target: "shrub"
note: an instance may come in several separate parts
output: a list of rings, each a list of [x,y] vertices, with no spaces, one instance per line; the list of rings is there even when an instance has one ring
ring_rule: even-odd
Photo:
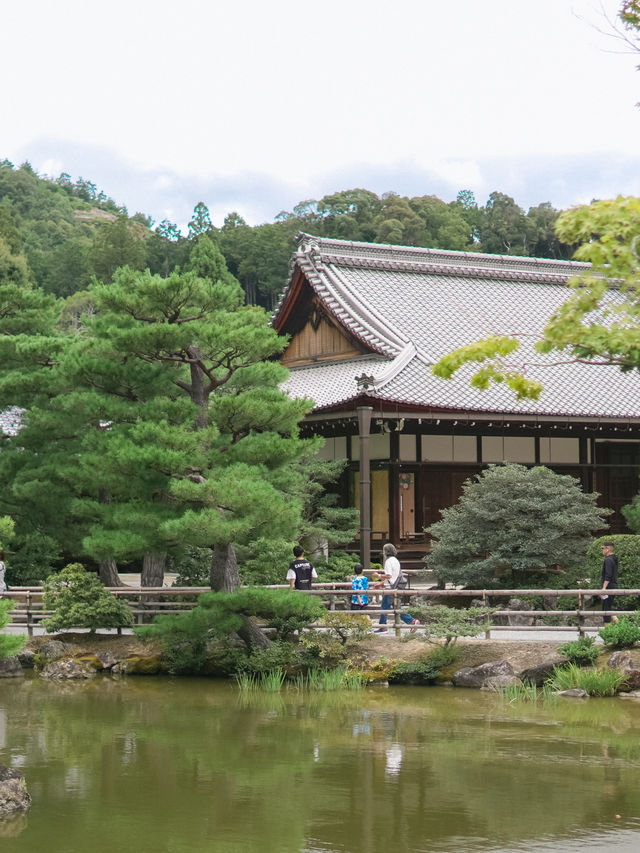
[[[26,643],[26,637],[16,635],[0,634],[0,658],[5,658],[16,654],[23,648]],[[4,630],[10,619],[9,615],[14,606],[13,601],[9,599],[0,600],[0,631]]]
[[[609,512],[596,507],[596,495],[582,492],[579,482],[570,476],[557,474],[544,466],[537,466],[529,469],[520,464],[492,465],[485,471],[466,481],[458,505],[442,510],[442,519],[431,526],[428,532],[436,539],[426,560],[427,567],[433,569],[440,582],[484,586],[496,583],[496,578],[509,577],[515,586],[520,586],[520,572],[540,572],[541,579],[557,565],[571,566],[582,561],[594,530],[603,529],[603,516]]]
[[[552,690],[557,691],[580,688],[586,691],[590,696],[612,696],[616,694],[627,678],[626,674],[616,669],[606,667],[601,669],[589,668],[582,668],[574,664],[569,664],[562,667],[555,667],[553,674],[547,682]]]
[[[86,571],[80,563],[74,563],[66,566],[63,570],[47,579],[44,588],[44,609],[55,611],[53,616],[43,620],[44,627],[50,632],[74,628],[89,628],[92,633],[98,628],[115,628],[133,625],[133,616],[125,603],[117,599],[104,588],[97,576]]]
[[[11,559],[7,564],[7,582],[12,586],[21,586],[40,585],[52,574],[60,568],[61,563],[59,546],[51,537],[37,533],[31,533],[26,535],[17,537],[12,547]]]
[[[443,605],[423,605],[417,606],[412,604],[410,608],[412,616],[421,622],[421,630],[419,635],[411,635],[414,639],[418,636],[426,639],[435,638],[443,638],[446,646],[455,643],[459,637],[475,636],[491,625],[491,617],[493,610],[481,607],[459,608],[454,608]]]
[[[272,539],[260,538],[245,548],[237,548],[241,578],[244,583],[257,585],[284,584],[289,565],[293,559],[292,544],[289,540]]]
[[[168,570],[177,573],[175,585],[179,587],[196,586],[208,586],[209,582],[212,552],[210,548],[192,546],[186,548],[181,553],[172,557],[169,562]]]
[[[558,651],[562,654],[567,657],[569,662],[578,666],[592,666],[599,657],[599,651],[595,644],[595,638],[584,636],[575,641],[570,641],[559,647]]]
[[[605,644],[618,649],[630,647],[640,640],[640,614],[634,614],[632,615],[619,617],[618,622],[611,622],[599,630],[599,634]]]
[[[416,662],[400,662],[396,663],[388,679],[390,683],[405,684],[431,684],[436,681],[444,667],[453,663],[458,657],[458,650],[450,644],[441,647],[437,647]]]
[[[359,562],[359,555],[352,553],[333,551],[330,555],[328,560],[321,559],[316,561],[314,565],[318,573],[319,581],[324,582],[344,582],[351,579],[354,573],[353,567]]]
[[[278,641],[282,641],[295,631],[300,631],[325,613],[322,603],[317,599],[297,591],[266,589],[251,587],[239,589],[232,593],[220,592],[207,593],[199,597],[197,606],[190,611],[174,615],[164,615],[156,616],[152,625],[137,627],[134,632],[139,636],[157,638],[163,646],[163,653],[173,672],[197,672],[203,669],[208,658],[209,641],[216,639],[224,643],[244,626],[247,618],[255,617],[265,621],[267,626],[275,629]],[[260,650],[251,648],[244,651],[259,660]],[[272,669],[279,665],[270,663],[268,667],[262,663],[260,668]]]

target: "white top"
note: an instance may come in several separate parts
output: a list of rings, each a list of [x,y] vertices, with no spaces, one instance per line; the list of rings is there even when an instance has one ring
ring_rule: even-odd
[[[395,556],[387,557],[383,570],[385,574],[391,575],[391,579],[387,578],[385,581],[385,586],[391,588],[396,581],[400,572],[401,568],[399,560]]]
[[[0,591],[6,591],[7,587],[6,588],[5,575],[6,568],[4,562],[0,560]]]

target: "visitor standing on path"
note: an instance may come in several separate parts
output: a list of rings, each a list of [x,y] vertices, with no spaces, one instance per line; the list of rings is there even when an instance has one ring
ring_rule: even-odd
[[[354,592],[351,599],[351,610],[363,610],[367,608],[369,600],[367,595],[360,592],[368,589],[368,579],[363,573],[363,565],[359,563],[354,566],[355,577],[352,580],[352,589]]]
[[[602,543],[602,553],[604,557],[601,580],[601,587],[603,591],[601,595],[602,603],[602,611],[605,612],[612,609],[612,602],[615,602],[615,598],[609,595],[604,591],[618,588],[618,558],[614,553],[614,543],[610,541]],[[618,616],[605,615],[603,621],[606,625],[612,621],[618,623]]]
[[[401,573],[401,568],[400,563],[397,557],[397,550],[393,544],[388,543],[383,546],[383,574],[385,579],[384,584],[386,590],[397,589]],[[393,593],[388,593],[382,596],[381,610],[391,610],[393,603]],[[379,627],[373,632],[378,633],[387,633],[387,613],[382,613],[379,620]],[[419,623],[408,614],[404,612],[400,617],[404,623],[412,626],[413,633]]]
[[[4,551],[0,548],[0,593],[6,592],[7,588],[5,577],[6,568],[4,560]]]
[[[295,559],[291,562],[286,578],[289,582],[290,589],[307,590],[311,589],[311,581],[318,578],[315,568],[305,557],[304,549],[300,545],[296,545],[293,550]]]

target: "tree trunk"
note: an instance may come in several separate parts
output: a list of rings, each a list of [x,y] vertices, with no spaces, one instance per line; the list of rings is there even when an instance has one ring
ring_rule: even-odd
[[[120,587],[124,585],[119,576],[116,561],[112,558],[110,558],[99,562],[99,577],[104,586],[109,587]]]
[[[211,588],[216,591],[233,592],[240,586],[240,579],[235,551],[232,544],[214,545],[212,556],[210,576]],[[253,617],[245,617],[243,626],[237,631],[238,635],[249,649],[256,648],[268,648],[272,643],[265,635]]]
[[[141,578],[141,586],[146,587],[163,587],[167,556],[166,552],[150,552],[144,554]]]
[[[210,575],[210,585],[213,590],[217,591],[234,592],[240,585],[240,579],[235,551],[232,544],[213,545]]]

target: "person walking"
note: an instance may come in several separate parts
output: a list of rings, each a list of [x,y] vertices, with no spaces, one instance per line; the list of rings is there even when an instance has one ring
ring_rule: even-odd
[[[610,596],[605,590],[618,589],[618,558],[614,553],[614,542],[607,541],[602,543],[602,553],[604,557],[601,579],[601,589],[602,611],[605,613],[615,607],[615,597]],[[603,618],[604,625],[610,623],[612,620],[617,623],[619,618],[615,615],[611,616],[607,614]]]
[[[393,544],[388,543],[383,546],[383,565],[384,587],[388,590],[397,589],[401,573],[401,566],[397,556],[397,549]],[[391,610],[393,603],[393,593],[389,592],[382,596],[381,610]],[[387,633],[387,613],[382,613],[379,620],[379,626],[373,633]],[[404,623],[412,626],[412,632],[415,632],[419,621],[414,619],[407,613],[402,613],[401,618]]]
[[[351,610],[363,610],[367,608],[369,602],[368,595],[361,592],[368,589],[368,579],[363,573],[363,565],[359,563],[354,566],[355,575],[352,580],[352,589],[354,592],[351,599]]]
[[[311,583],[312,579],[317,579],[317,573],[311,562],[306,559],[304,550],[300,545],[296,545],[293,549],[294,558],[289,567],[286,578],[289,582],[290,589],[307,590],[311,589]]]

